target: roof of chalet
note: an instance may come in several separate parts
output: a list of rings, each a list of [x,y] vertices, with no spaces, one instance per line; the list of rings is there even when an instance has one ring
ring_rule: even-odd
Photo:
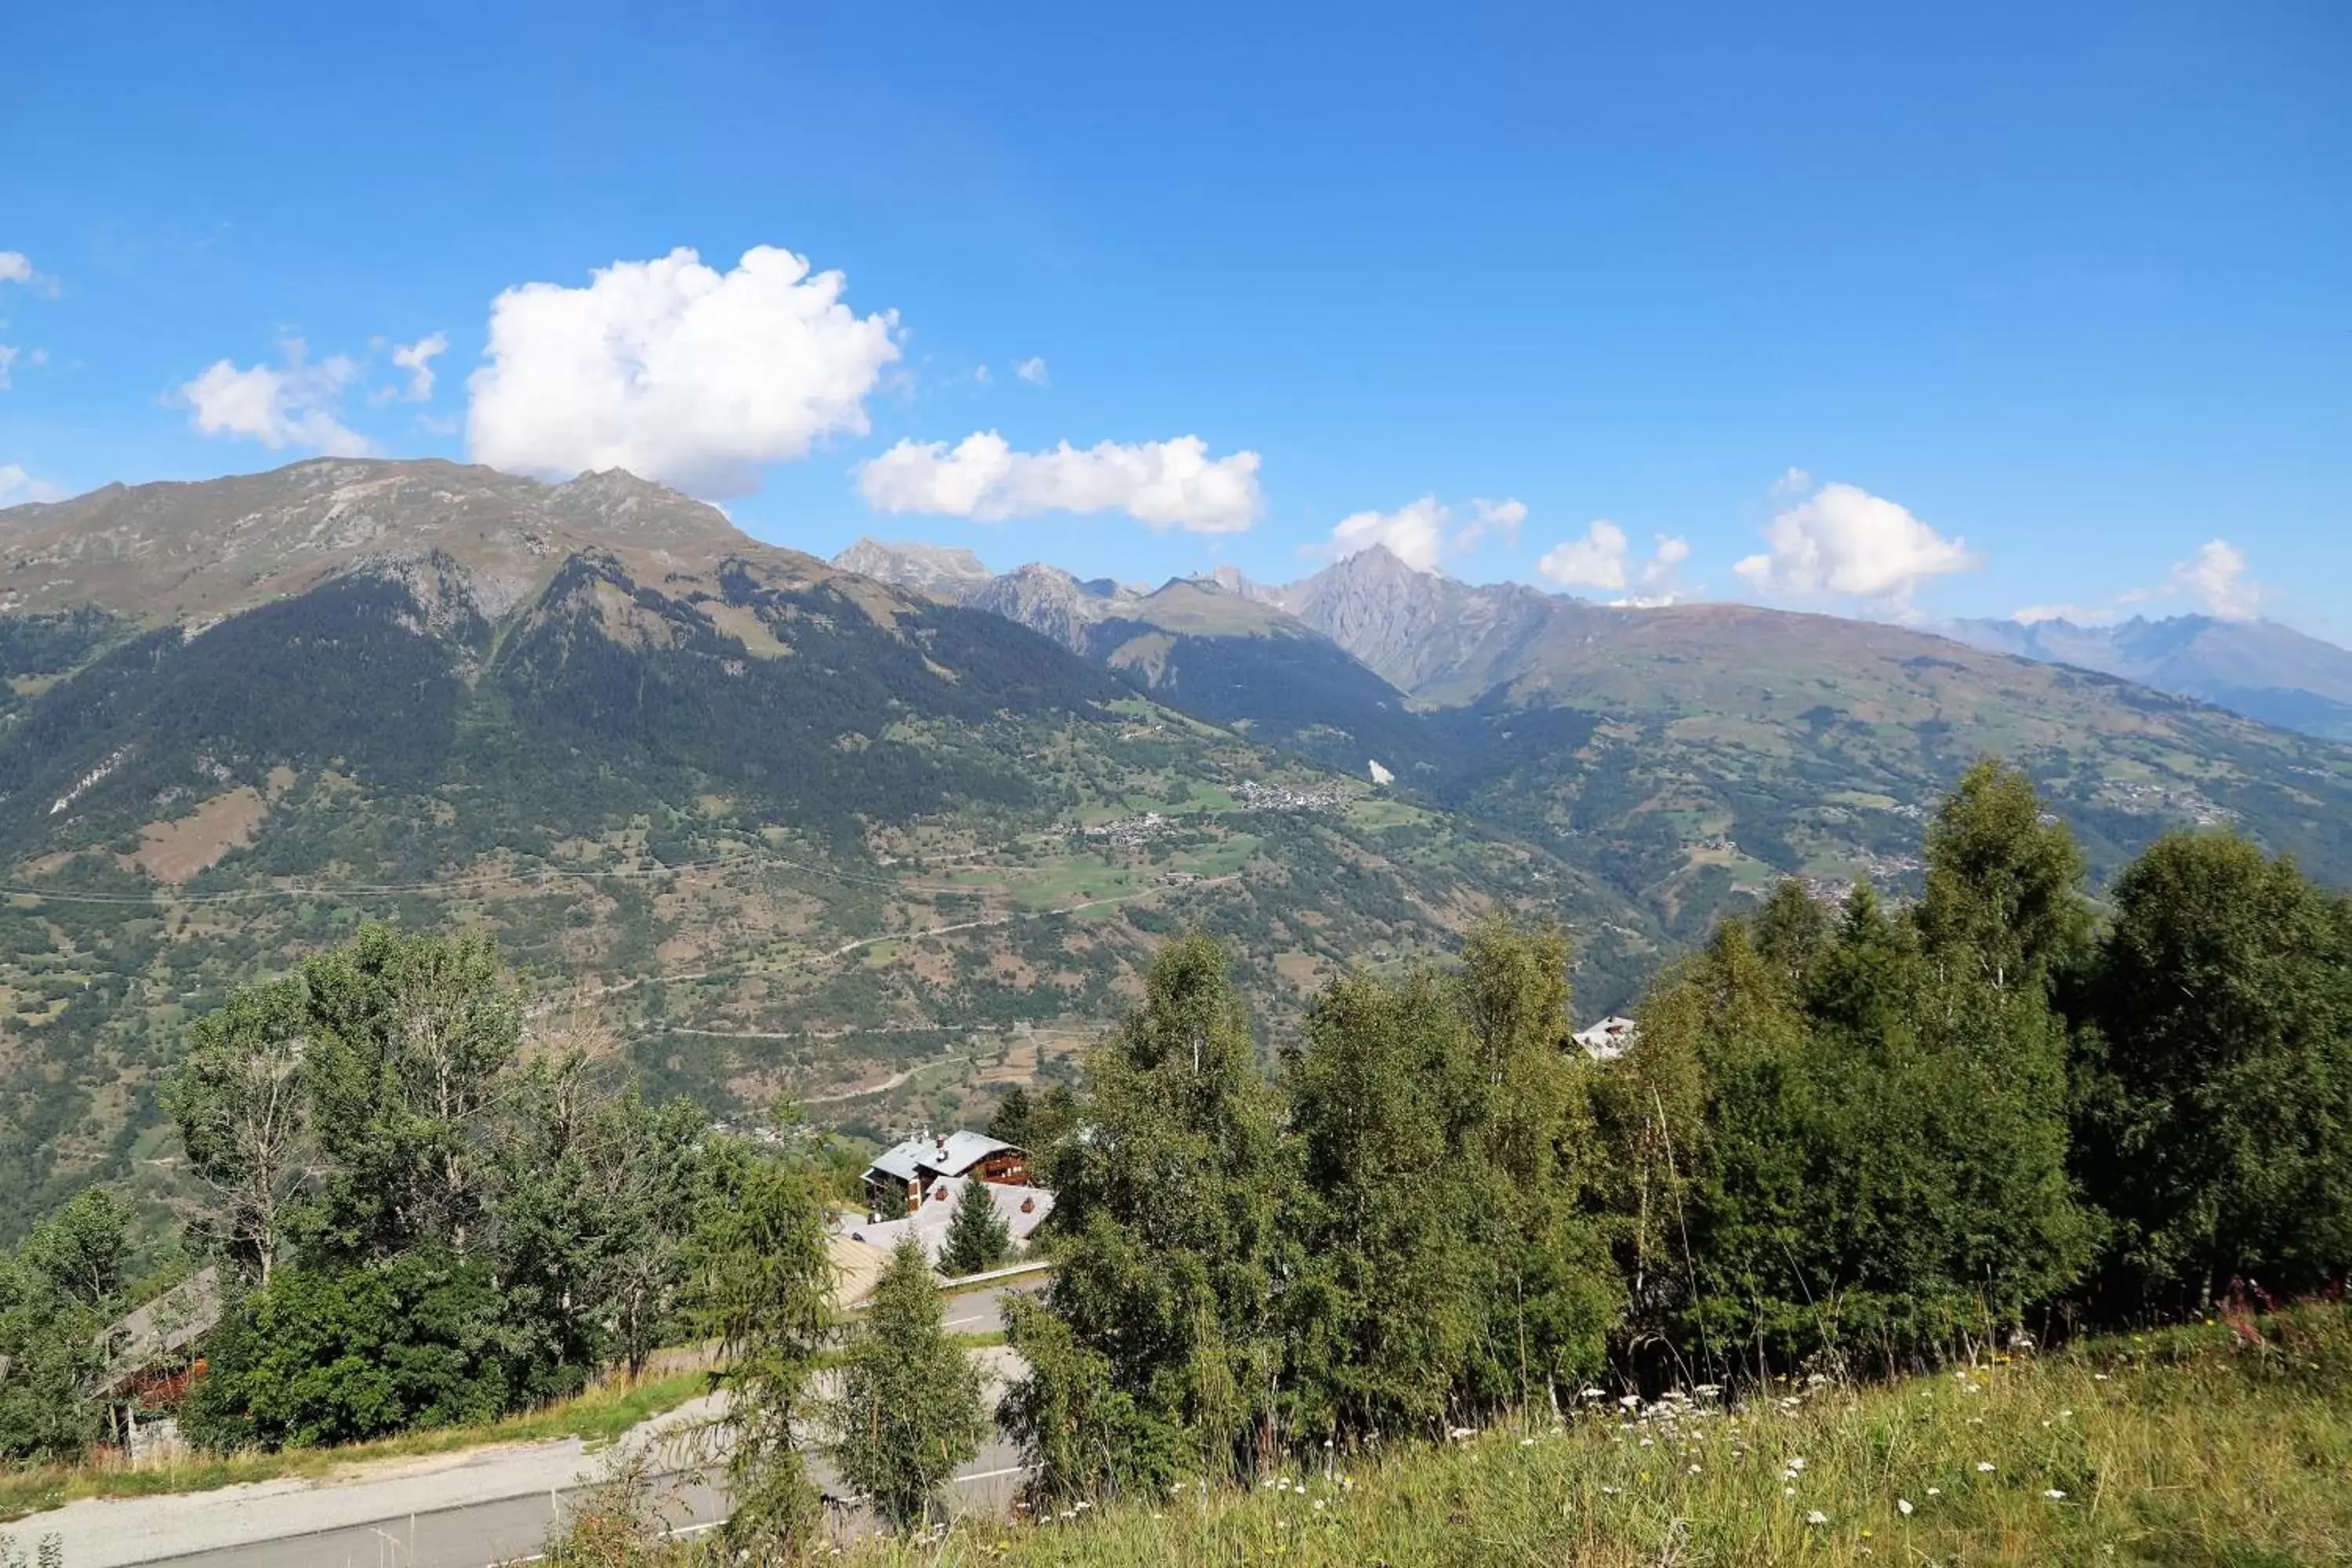
[[[218,1323],[222,1309],[219,1272],[216,1267],[207,1267],[110,1326],[101,1341],[108,1353],[107,1367],[97,1388],[100,1394],[110,1393],[165,1357],[185,1350]]]
[[[867,1171],[869,1178],[877,1173],[907,1183],[919,1179],[919,1173],[926,1170],[948,1176],[959,1176],[991,1155],[1017,1147],[978,1132],[959,1130],[940,1137],[927,1135],[906,1141],[878,1155]]]
[[[844,1237],[888,1252],[904,1236],[914,1235],[934,1266],[940,1258],[965,1178],[945,1177],[935,1184],[928,1200],[905,1217],[847,1226]],[[1015,1243],[1026,1241],[1052,1211],[1055,1195],[1050,1190],[1027,1186],[982,1184]]]
[[[1618,1016],[1610,1016],[1573,1034],[1572,1038],[1596,1059],[1608,1060],[1622,1054],[1639,1035],[1639,1026],[1635,1020]]]

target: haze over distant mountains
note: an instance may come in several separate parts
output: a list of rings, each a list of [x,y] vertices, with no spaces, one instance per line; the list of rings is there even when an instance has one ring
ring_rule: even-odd
[[[2032,622],[1990,619],[1956,620],[1939,629],[1976,647],[2094,669],[2213,703],[2263,721],[2332,739],[2352,741],[2352,652],[2271,620],[2227,620],[2203,614],[2086,626],[2062,618]]]

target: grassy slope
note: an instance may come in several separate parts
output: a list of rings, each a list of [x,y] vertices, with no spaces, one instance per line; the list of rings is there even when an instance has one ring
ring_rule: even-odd
[[[1884,1387],[1800,1389],[1729,1415],[1627,1424],[1610,1407],[1555,1430],[1493,1431],[1440,1451],[1419,1448],[1235,1495],[1184,1491],[1163,1502],[1093,1510],[1068,1525],[969,1528],[931,1547],[872,1549],[871,1563],[945,1568],[974,1563],[1128,1565],[1267,1563],[1353,1568],[1363,1564],[1898,1563],[2277,1564],[2352,1562],[2352,1312],[2327,1307],[2269,1323],[2263,1345],[2247,1349],[2221,1324],[2100,1343],[2042,1361],[2015,1359]]]

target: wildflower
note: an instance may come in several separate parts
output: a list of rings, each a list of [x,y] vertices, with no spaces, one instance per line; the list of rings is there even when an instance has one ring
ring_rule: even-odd
[[[1604,1485],[1600,1489],[1603,1495],[1612,1496],[1619,1495],[1621,1490],[1618,1487]]]
[[[1822,1510],[1815,1510],[1809,1512],[1806,1519],[1807,1524],[1818,1526],[1826,1525],[1829,1521],[1827,1515]]]
[[[1927,1490],[1927,1495],[1930,1497],[1940,1496],[1940,1488],[1929,1487]]]
[[[1783,1492],[1785,1497],[1792,1497],[1795,1495],[1793,1487],[1788,1487],[1784,1486]]]
[[[1801,1457],[1797,1457],[1790,1459],[1787,1464],[1787,1468],[1793,1472],[1801,1472],[1806,1468],[1807,1460]]]
[[[1536,1440],[1532,1437],[1528,1437],[1521,1440],[1519,1446],[1523,1448],[1534,1447]]]
[[[1597,1399],[1604,1397],[1604,1391],[1597,1387],[1588,1386],[1579,1392],[1578,1398],[1587,1400]]]
[[[1313,1503],[1313,1509],[1317,1511],[1323,1511],[1327,1507],[1326,1500],[1318,1499]]]
[[[1688,1474],[1695,1476],[1702,1474],[1702,1467],[1695,1463],[1688,1467]]]
[[[1898,1499],[1896,1505],[1899,1512],[1906,1518],[1914,1512],[1914,1505],[1907,1500]]]
[[[1988,1461],[1979,1461],[1976,1466],[1978,1473],[1990,1473],[1994,1471],[1995,1468],[1994,1463]]]
[[[1465,1441],[1472,1437],[1475,1435],[1474,1429],[1464,1427],[1456,1427],[1450,1430],[1449,1437],[1455,1441]]]
[[[1641,1396],[1637,1394],[1629,1394],[1619,1398],[1617,1402],[1620,1406],[1630,1410],[1638,1406],[1641,1403]]]

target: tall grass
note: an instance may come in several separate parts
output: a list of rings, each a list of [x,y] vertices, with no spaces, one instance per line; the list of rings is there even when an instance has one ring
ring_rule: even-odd
[[[925,1544],[870,1542],[853,1555],[873,1568],[961,1568],[965,1564],[1191,1565],[1645,1564],[2148,1563],[2244,1567],[2352,1562],[2352,1312],[2322,1306],[2268,1320],[2105,1341],[2048,1358],[2012,1357],[1886,1385],[1781,1384],[1726,1412],[1701,1396],[1631,1412],[1598,1399],[1564,1425],[1488,1430],[1444,1447],[1339,1458],[1244,1492],[1190,1489],[1012,1527],[973,1521]]]

